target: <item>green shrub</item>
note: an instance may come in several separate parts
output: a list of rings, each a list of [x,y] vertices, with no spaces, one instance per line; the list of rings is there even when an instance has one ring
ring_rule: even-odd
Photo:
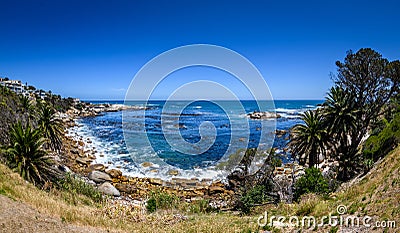
[[[156,211],[157,207],[156,200],[154,197],[150,197],[148,201],[147,202],[146,209],[147,207],[148,212],[152,213]]]
[[[400,113],[397,113],[392,120],[379,134],[370,136],[365,143],[364,149],[363,153],[364,153],[365,158],[370,159],[377,160],[388,153],[397,146],[400,142]]]
[[[251,207],[255,206],[257,204],[262,204],[270,199],[269,198],[267,194],[267,192],[266,187],[262,185],[258,185],[244,193],[240,199],[240,203],[239,208],[242,212],[246,214],[250,213],[251,209]]]
[[[197,200],[191,203],[189,209],[190,212],[193,213],[208,213],[212,211],[213,211],[213,209],[210,205],[210,204],[209,200],[205,199],[200,199],[202,200]]]
[[[79,194],[86,196],[95,202],[99,203],[104,200],[103,199],[102,193],[99,191],[93,186],[87,183],[83,180],[74,176],[69,173],[67,173],[64,178],[60,181],[60,185],[61,189],[70,193],[74,195]]]
[[[148,199],[146,207],[149,212],[154,212],[158,209],[172,209],[177,208],[180,201],[180,200],[176,195],[170,194],[164,192],[156,191],[155,191],[150,193],[150,198]]]
[[[307,168],[305,171],[305,175],[298,179],[294,187],[294,199],[298,201],[301,196],[302,195],[308,193],[314,193],[322,195],[326,195],[330,193],[329,185],[327,181],[323,176],[319,169],[314,167],[310,167],[312,168]]]

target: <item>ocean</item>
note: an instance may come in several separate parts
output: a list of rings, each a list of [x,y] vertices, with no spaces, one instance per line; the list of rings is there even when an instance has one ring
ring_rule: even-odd
[[[289,139],[288,131],[295,125],[303,123],[300,114],[306,110],[315,109],[324,101],[321,100],[275,100],[273,105],[265,103],[269,112],[275,110],[281,117],[275,120],[251,120],[245,114],[260,110],[256,101],[226,101],[220,102],[198,101],[193,102],[175,101],[150,101],[146,104],[147,109],[135,109],[116,112],[107,112],[99,116],[77,119],[78,126],[71,129],[71,134],[88,139],[92,142],[86,145],[86,149],[96,151],[96,163],[104,163],[110,168],[119,168],[124,174],[137,177],[156,177],[167,179],[172,177],[222,179],[227,174],[215,168],[221,161],[225,161],[235,154],[243,153],[244,149],[256,147],[265,149],[273,147],[284,163],[294,160],[284,149]],[[106,103],[123,105],[125,101],[87,101],[96,104]],[[127,102],[126,104],[144,107],[144,103],[136,102]],[[275,129],[281,131],[282,135],[275,135]]]

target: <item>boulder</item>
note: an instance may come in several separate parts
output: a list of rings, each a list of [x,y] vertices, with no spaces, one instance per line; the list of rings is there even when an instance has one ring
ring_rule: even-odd
[[[210,195],[218,193],[222,193],[226,190],[222,187],[218,186],[210,186],[209,189],[209,193]]]
[[[92,171],[91,173],[90,171],[88,178],[98,183],[100,183],[108,181],[112,181],[112,178],[107,174],[103,172],[99,171]]]
[[[121,176],[122,176],[122,172],[119,170],[115,169],[112,169],[108,170],[105,172],[113,178],[117,178]]]
[[[150,178],[149,181],[150,184],[157,185],[163,185],[163,181],[159,178]]]
[[[115,186],[118,190],[127,194],[131,194],[135,192],[136,190],[132,185],[126,184],[117,183],[116,185],[115,183]]]
[[[96,170],[97,171],[103,171],[104,173],[105,169],[105,166],[102,164],[93,164],[89,166],[89,170],[92,171]]]
[[[103,193],[107,195],[116,196],[120,196],[120,192],[110,183],[108,182],[106,182],[98,186],[98,190]]]
[[[77,157],[76,162],[84,165],[89,165],[93,160],[89,158],[78,158]]]

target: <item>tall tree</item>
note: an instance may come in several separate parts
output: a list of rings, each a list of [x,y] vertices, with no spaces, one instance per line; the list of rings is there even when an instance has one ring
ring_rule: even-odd
[[[357,129],[357,117],[358,111],[355,106],[354,95],[350,92],[338,86],[336,86],[331,88],[323,105],[322,111],[325,118],[325,122],[328,132],[330,135],[330,139],[334,148],[331,152],[331,155],[334,155],[339,160],[341,171],[344,177],[348,176],[348,171],[354,166],[350,165],[354,162],[349,156],[352,149],[351,144],[351,138],[358,134]]]
[[[348,92],[354,94],[354,104],[357,111],[357,130],[358,134],[352,137],[352,147],[358,147],[363,137],[365,136],[372,121],[376,120],[380,113],[382,108],[398,90],[400,79],[400,62],[396,61],[390,62],[377,52],[369,48],[364,48],[354,53],[351,51],[348,52],[344,62],[337,61],[338,73],[334,80],[337,85]]]
[[[49,147],[54,150],[58,151],[61,149],[62,145],[62,141],[61,137],[63,133],[64,129],[63,123],[56,115],[56,111],[45,102],[39,102],[38,122],[38,126],[41,130],[43,132],[43,136],[49,140]]]
[[[398,93],[400,80],[400,61],[394,61],[390,62],[377,52],[369,48],[364,48],[354,53],[350,51],[346,55],[344,62],[337,61],[338,72],[337,76],[333,78],[337,87],[328,97],[325,103],[329,127],[336,135],[337,155],[342,163],[341,168],[343,173],[338,176],[345,181],[353,175],[348,173],[349,170],[356,170],[360,155],[359,151],[363,138],[367,136],[372,124],[376,122],[382,114],[382,110],[392,97]]]
[[[26,118],[27,122],[29,122],[29,124],[34,117],[35,117],[34,112],[35,109],[33,104],[32,103],[32,102],[29,98],[29,97],[23,95],[19,95],[20,109],[19,109],[24,118]]]
[[[329,139],[327,130],[324,124],[323,116],[319,110],[311,111],[305,111],[302,118],[305,124],[299,124],[294,126],[291,131],[291,140],[289,146],[293,155],[298,158],[301,164],[304,164],[308,161],[310,168],[318,163],[318,155],[321,154],[325,155],[326,149],[329,143]]]

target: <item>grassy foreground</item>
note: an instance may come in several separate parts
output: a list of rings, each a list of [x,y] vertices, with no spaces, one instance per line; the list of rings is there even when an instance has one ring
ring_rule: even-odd
[[[0,163],[0,194],[30,206],[42,213],[53,217],[63,222],[81,226],[91,226],[96,228],[114,232],[246,232],[257,232],[263,229],[257,225],[257,219],[265,210],[271,215],[293,216],[311,216],[320,217],[330,214],[335,215],[337,205],[346,205],[347,213],[356,216],[373,216],[378,220],[396,220],[396,228],[386,229],[387,232],[395,232],[399,230],[400,220],[400,146],[388,155],[365,176],[343,186],[342,190],[332,194],[330,198],[326,199],[313,195],[309,195],[303,198],[301,202],[296,204],[281,204],[277,206],[264,206],[256,208],[250,216],[241,216],[234,212],[216,213],[195,213],[186,212],[182,209],[174,210],[159,210],[151,215],[138,208],[126,208],[122,206],[112,206],[107,200],[100,204],[94,202],[85,196],[59,191],[42,191],[25,181],[17,174],[13,172],[4,165]],[[327,226],[322,228],[312,230],[323,232],[336,232],[341,228]],[[266,227],[265,229],[275,232],[288,232],[289,228]],[[375,231],[382,233],[383,229],[371,228],[367,232]],[[184,215],[188,217],[182,220],[175,217]]]

